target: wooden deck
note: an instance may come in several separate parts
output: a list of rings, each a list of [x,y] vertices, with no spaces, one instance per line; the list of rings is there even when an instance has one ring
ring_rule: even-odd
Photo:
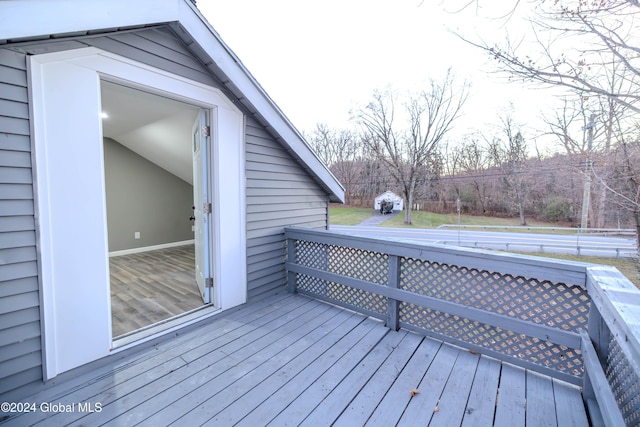
[[[377,320],[302,296],[283,293],[249,305],[230,314],[224,314],[203,326],[53,387],[22,401],[36,404],[37,411],[10,418],[6,425],[140,425],[156,426],[173,424],[183,426],[210,425],[275,426],[292,425],[385,426],[400,425],[459,426],[587,426],[588,422],[578,388],[477,354],[405,331],[393,332]],[[67,412],[45,412],[40,410],[42,402],[66,405]],[[100,410],[89,414],[87,405]]]

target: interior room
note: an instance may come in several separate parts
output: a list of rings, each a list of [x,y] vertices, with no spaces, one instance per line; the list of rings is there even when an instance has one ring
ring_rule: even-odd
[[[142,329],[201,308],[206,304],[196,282],[194,231],[195,227],[194,194],[194,131],[201,108],[145,91],[102,80],[101,85],[103,144],[109,259],[112,323],[112,339],[134,334]]]

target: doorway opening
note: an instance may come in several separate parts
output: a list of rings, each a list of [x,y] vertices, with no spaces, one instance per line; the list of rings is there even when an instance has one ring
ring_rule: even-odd
[[[211,199],[210,157],[208,132],[210,116],[209,110],[164,96],[101,80],[102,123],[111,303],[112,341],[138,336],[141,332],[211,305],[212,293],[207,277],[212,277],[211,266],[212,232],[207,204]]]

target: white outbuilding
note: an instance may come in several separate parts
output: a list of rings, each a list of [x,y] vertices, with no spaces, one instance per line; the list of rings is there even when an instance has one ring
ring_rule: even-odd
[[[391,191],[386,191],[375,198],[374,209],[379,211],[383,210],[385,206],[385,202],[389,203],[393,203],[393,207],[392,211],[403,211],[403,198],[399,196]],[[387,208],[386,213],[389,213],[389,210]]]

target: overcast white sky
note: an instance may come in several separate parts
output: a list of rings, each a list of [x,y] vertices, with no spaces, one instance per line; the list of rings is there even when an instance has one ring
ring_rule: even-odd
[[[496,113],[513,102],[516,120],[524,125],[534,124],[549,95],[539,90],[521,89],[519,85],[502,83],[496,77],[486,73],[491,67],[485,55],[450,33],[450,29],[469,35],[479,34],[488,39],[503,40],[507,30],[502,20],[485,20],[482,16],[496,17],[509,11],[505,4],[502,10],[477,11],[475,6],[460,13],[446,12],[442,2],[423,0],[326,0],[313,2],[296,0],[198,0],[198,7],[216,30],[296,127],[303,132],[311,131],[319,121],[335,128],[350,127],[349,110],[371,99],[373,91],[390,85],[401,91],[426,87],[429,78],[438,78],[451,66],[459,78],[468,80],[472,83],[471,96],[465,108],[465,114],[456,124],[456,134],[461,135],[474,128],[481,128],[487,123],[497,123]],[[511,33],[527,25],[515,16],[507,24]]]

